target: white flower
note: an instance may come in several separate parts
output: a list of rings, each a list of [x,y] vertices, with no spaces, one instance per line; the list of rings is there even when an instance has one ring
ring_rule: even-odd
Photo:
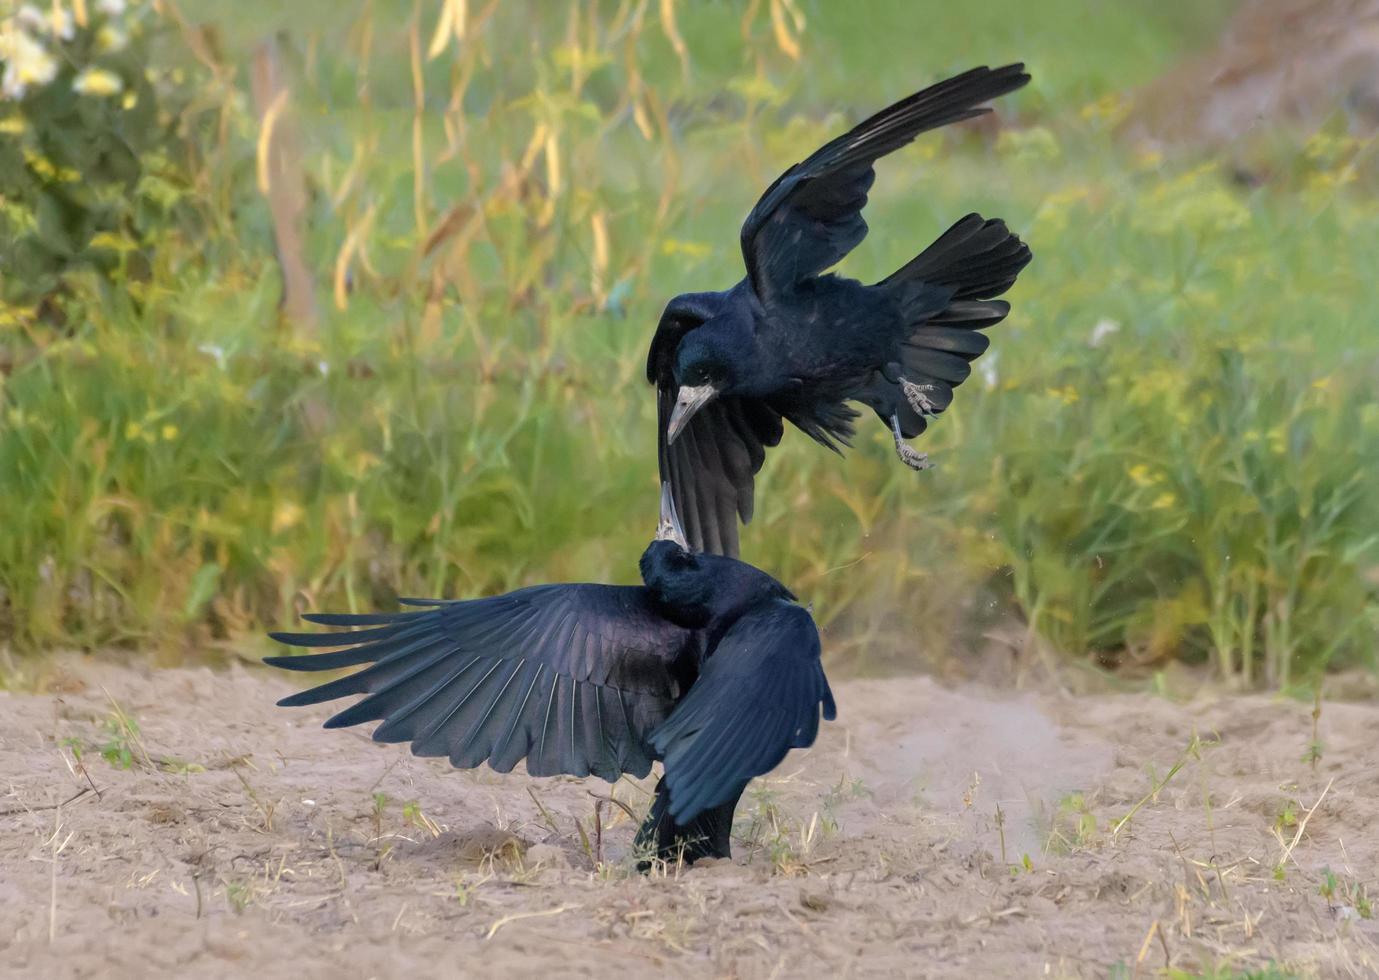
[[[15,99],[22,98],[30,85],[42,86],[52,81],[58,70],[58,63],[40,42],[12,22],[0,29],[0,60],[5,61],[5,69],[0,82],[0,95]]]
[[[26,3],[22,5],[14,15],[15,21],[22,27],[30,31],[41,32],[48,30],[52,22],[50,17],[46,15],[34,5]]]
[[[75,23],[71,11],[61,8],[54,11],[43,11],[30,4],[23,4],[15,14],[15,19],[20,26],[34,33],[54,35],[63,41],[71,41],[75,35]]]
[[[97,0],[95,6],[98,11],[109,16],[117,16],[125,12],[127,8],[126,0]]]
[[[73,89],[80,94],[103,97],[117,94],[123,90],[123,83],[119,76],[107,70],[91,67],[87,67],[73,80]]]

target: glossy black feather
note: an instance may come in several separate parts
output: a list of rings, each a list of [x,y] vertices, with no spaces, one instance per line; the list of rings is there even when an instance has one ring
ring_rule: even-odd
[[[455,767],[488,766],[505,773],[524,759],[529,775],[595,775],[613,782],[625,773],[644,777],[666,747],[667,787],[680,787],[674,803],[656,807],[644,833],[663,844],[701,828],[710,835],[712,852],[725,854],[733,804],[748,780],[772,767],[792,748],[813,743],[819,711],[833,712],[818,660],[819,644],[813,621],[778,581],[739,560],[689,553],[670,541],[657,541],[641,557],[644,586],[549,585],[471,601],[415,602],[425,611],[403,614],[312,614],[314,620],[331,625],[364,627],[343,632],[272,634],[290,646],[343,648],[304,656],[268,658],[268,664],[304,672],[365,664],[365,668],[281,700],[283,706],[307,705],[363,695],[326,720],[328,729],[381,721],[372,736],[379,742],[409,742],[415,755],[447,757]],[[761,717],[751,720],[743,705],[755,703]],[[802,704],[813,697],[813,719]]]
[[[671,816],[679,823],[737,796],[751,779],[774,768],[793,745],[811,745],[821,708],[830,720],[834,715],[831,696],[821,668],[818,633],[808,612],[796,605],[776,599],[743,615],[728,631],[701,670],[699,678],[661,726],[651,733],[650,744],[665,761]]]
[[[872,408],[888,429],[894,417],[906,438],[919,435],[929,423],[908,398],[901,377],[925,390],[930,415],[944,411],[988,340],[975,332],[1000,322],[1010,306],[993,298],[1009,289],[1030,259],[1029,249],[999,220],[967,214],[892,275],[871,286],[827,272],[867,234],[862,212],[875,177],[874,163],[927,131],[989,111],[982,104],[1025,85],[1030,78],[1019,64],[993,69],[977,68],[923,90],[875,114],[786,171],[763,194],[740,230],[746,277],[728,291],[683,294],[667,304],[649,350],[646,376],[658,389],[658,449],[662,480],[669,483],[691,544],[697,549],[735,556],[739,546],[737,523],[751,520],[754,480],[769,448],[779,443],[785,419],[828,449],[841,452],[853,435],[857,414],[847,403],[857,401]],[[667,431],[680,389],[714,391],[671,442]]]

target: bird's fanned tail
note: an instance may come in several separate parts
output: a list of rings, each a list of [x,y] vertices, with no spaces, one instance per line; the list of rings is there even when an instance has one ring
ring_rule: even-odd
[[[925,415],[942,413],[952,402],[954,391],[971,373],[970,363],[987,350],[989,339],[981,330],[1000,322],[1009,313],[1009,303],[994,298],[1009,290],[1032,257],[1029,248],[999,219],[985,219],[974,212],[959,220],[926,249],[878,285],[892,292],[907,324],[900,361],[872,379],[864,398],[884,420],[895,414],[906,439],[919,435],[926,426]],[[916,400],[928,411],[922,412],[915,407]]]

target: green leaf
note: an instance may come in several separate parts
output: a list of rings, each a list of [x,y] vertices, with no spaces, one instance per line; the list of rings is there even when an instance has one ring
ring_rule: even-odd
[[[214,595],[216,591],[223,571],[220,565],[216,563],[202,565],[193,576],[183,611],[184,618],[189,621],[198,617]]]

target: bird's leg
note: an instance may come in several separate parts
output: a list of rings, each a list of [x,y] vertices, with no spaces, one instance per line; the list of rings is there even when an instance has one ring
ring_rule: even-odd
[[[934,390],[935,386],[918,384],[901,377],[898,382],[911,408],[922,417],[932,417],[938,414],[937,408],[924,392],[928,390]]]
[[[921,471],[933,467],[926,454],[918,451],[904,441],[898,416],[893,414],[891,418],[891,424],[897,455],[904,464],[917,471]]]

